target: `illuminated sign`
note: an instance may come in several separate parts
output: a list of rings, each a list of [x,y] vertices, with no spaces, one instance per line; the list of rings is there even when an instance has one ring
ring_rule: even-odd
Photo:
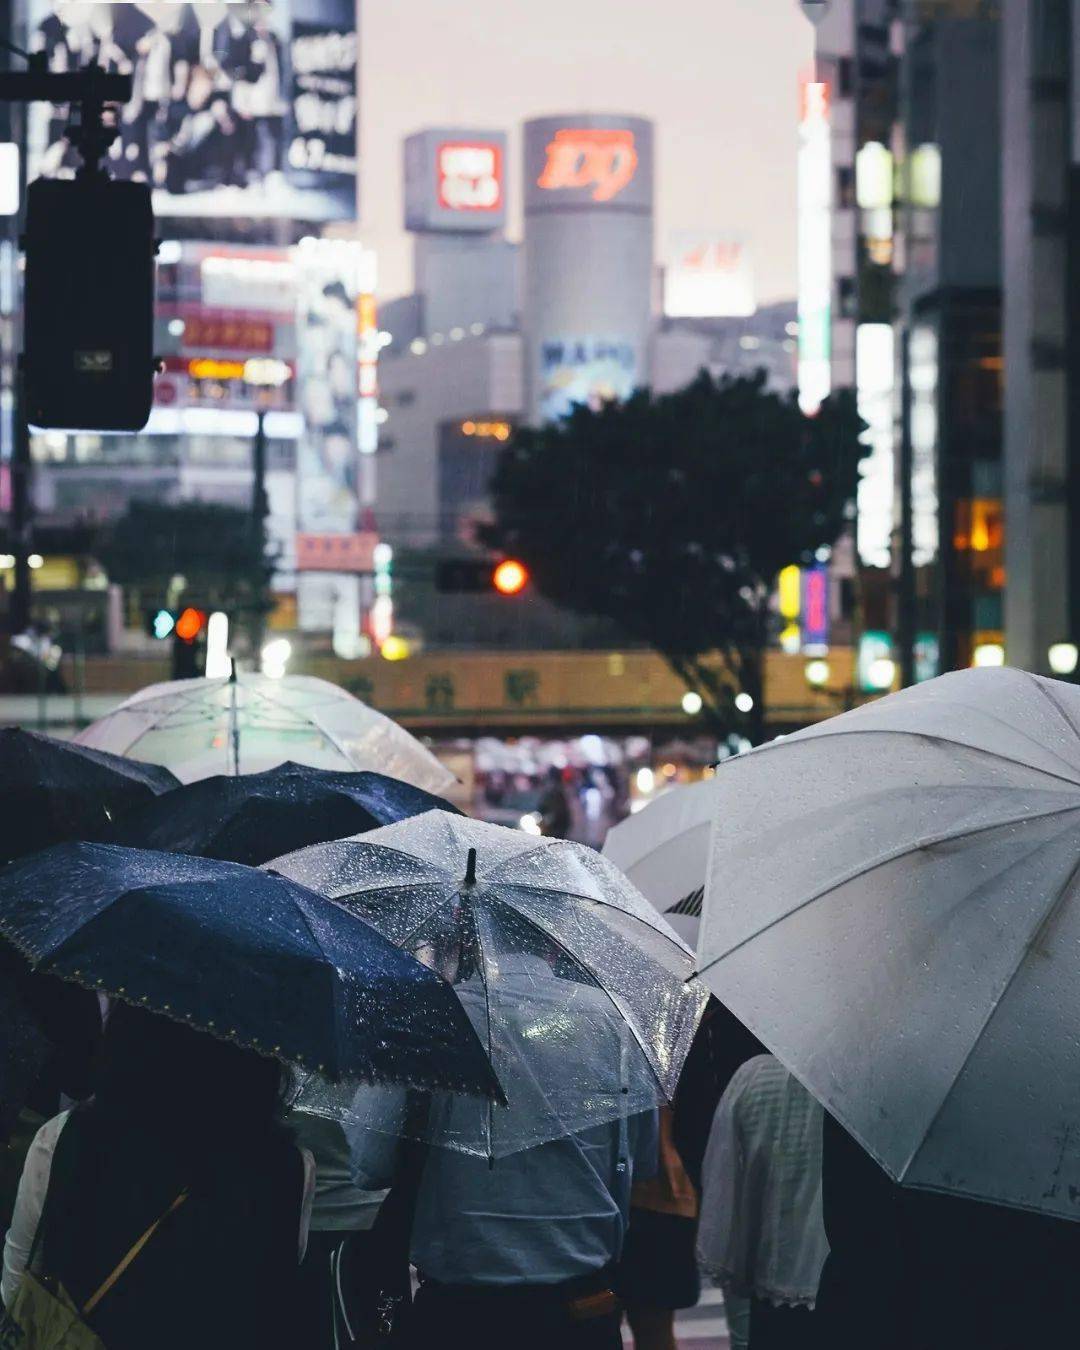
[[[782,617],[789,620],[797,619],[800,615],[802,598],[801,587],[801,572],[797,565],[789,565],[780,571],[777,581],[777,593],[778,607]]]
[[[797,162],[798,207],[798,371],[799,403],[805,413],[815,413],[831,388],[831,298],[832,276],[831,234],[831,155],[828,84],[809,80],[801,84],[801,113]]]
[[[502,146],[493,142],[444,142],[437,147],[436,158],[437,197],[440,207],[453,211],[493,213],[501,210],[503,191]]]
[[[543,190],[591,189],[592,200],[605,203],[616,197],[632,180],[639,164],[634,133],[630,129],[571,128],[558,130],[546,146],[547,159],[536,185]]]
[[[803,569],[801,577],[802,587],[801,641],[803,649],[809,653],[827,650],[830,633],[828,595],[828,568],[822,564]]]
[[[241,361],[223,360],[212,358],[196,358],[188,361],[188,372],[193,378],[222,380],[235,379],[244,379],[245,363]]]
[[[540,343],[540,416],[543,421],[553,421],[568,415],[575,405],[581,404],[597,410],[607,402],[624,400],[631,394],[638,381],[637,351],[633,343],[619,338],[585,337],[546,340]]]
[[[466,420],[461,423],[461,431],[464,436],[486,439],[495,439],[501,442],[507,441],[512,433],[511,423],[504,421],[486,421]]]
[[[894,334],[890,324],[859,324],[856,330],[856,387],[858,412],[868,427],[861,438],[871,451],[862,462],[857,493],[857,546],[860,559],[866,566],[887,567],[890,562],[895,488],[893,441]]]
[[[321,571],[337,573],[373,573],[375,569],[375,551],[379,537],[370,531],[346,534],[299,533],[296,538],[296,570],[301,571]]]
[[[194,314],[185,318],[182,339],[184,347],[203,349],[207,348],[242,351],[269,352],[273,350],[275,333],[274,325],[271,321],[207,314]]]
[[[709,234],[678,232],[673,243],[673,262],[666,268],[664,282],[664,312],[671,317],[719,317],[752,315],[756,309],[753,282],[748,253],[740,241]]]

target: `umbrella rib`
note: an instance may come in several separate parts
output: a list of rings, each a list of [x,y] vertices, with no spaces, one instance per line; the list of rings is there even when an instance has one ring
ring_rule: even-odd
[[[938,734],[910,729],[852,726],[843,730],[836,730],[828,733],[828,739],[856,736],[887,735],[932,741],[943,745],[961,749],[1015,766],[1023,768],[1040,775],[1075,786],[1080,786],[1080,773],[1071,776],[1034,765],[1024,760]],[[818,744],[826,739],[826,734],[820,736],[769,742],[754,749],[753,754],[759,756],[770,751],[791,751],[793,747],[805,745],[812,742]],[[718,766],[720,771],[728,770],[742,760],[742,756],[732,756]]]
[[[1010,817],[954,833],[942,833],[917,841],[910,842],[843,875],[754,931],[699,968],[691,978],[700,977],[738,950],[810,905],[837,889],[871,873],[908,854],[943,843],[969,839],[983,833],[1037,820],[1047,820],[1058,816],[1080,811],[1080,803],[1041,813]]]
[[[1069,717],[1059,700],[1046,688],[1044,683],[1038,679],[1029,671],[1020,672],[1032,683],[1045,700],[1049,702],[1065,723],[1074,736],[1080,735],[1076,726]]]
[[[566,945],[564,941],[539,921],[510,905],[495,895],[489,895],[490,902],[501,906],[507,910],[519,921],[523,921],[555,945],[576,965],[584,971],[609,1000],[637,1043],[662,1093],[666,1096],[660,1074],[651,1054],[633,1023],[619,1004],[616,997],[596,971],[592,969]]]
[[[671,946],[682,949],[685,945],[673,930],[666,932],[649,918],[636,914],[601,896],[594,896],[571,890],[563,890],[560,886],[559,894],[590,904],[599,905],[613,910],[617,913],[642,925],[655,935],[667,941]],[[551,893],[551,888],[542,887],[535,884],[510,880],[502,883],[515,889],[531,892],[542,895]],[[662,915],[658,913],[656,918],[667,927]]]
[[[1057,915],[1080,874],[1079,859],[1061,886],[1049,907],[1035,923],[1025,942],[1023,950],[1003,986],[995,998],[977,1034],[974,1038],[920,1139],[897,1175],[897,1180],[902,1183],[925,1145],[930,1134],[945,1108],[956,1084],[974,1055],[989,1026],[1039,939]]]

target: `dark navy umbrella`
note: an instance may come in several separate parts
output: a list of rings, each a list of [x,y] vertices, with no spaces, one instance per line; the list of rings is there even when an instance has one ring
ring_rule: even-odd
[[[144,805],[120,823],[112,838],[125,845],[183,853],[257,865],[310,844],[351,836],[435,809],[454,812],[454,808],[440,798],[404,782],[375,772],[343,772],[287,763],[261,773],[211,777],[188,784]]]
[[[24,856],[56,843],[74,839],[101,839],[111,830],[114,820],[180,784],[170,771],[18,728],[0,728],[0,863]]]
[[[405,1084],[499,1097],[501,1092],[480,1042],[449,984],[345,909],[276,874],[226,862],[98,844],[63,844],[0,871],[0,932],[25,954],[32,966],[333,1079]]]

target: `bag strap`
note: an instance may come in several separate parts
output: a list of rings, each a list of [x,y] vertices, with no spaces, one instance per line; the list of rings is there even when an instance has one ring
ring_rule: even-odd
[[[185,1187],[175,1198],[171,1204],[146,1230],[131,1247],[118,1264],[86,1302],[81,1310],[84,1315],[89,1315],[97,1305],[112,1288],[143,1249],[163,1221],[181,1207],[188,1197],[188,1191]]]

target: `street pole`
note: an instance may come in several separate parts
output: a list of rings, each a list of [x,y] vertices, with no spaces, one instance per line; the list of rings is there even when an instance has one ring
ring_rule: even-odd
[[[23,320],[23,299],[19,270],[15,267],[10,328],[12,343],[6,358],[11,361],[12,397],[12,442],[9,461],[10,481],[10,550],[14,558],[13,588],[9,598],[8,630],[11,635],[23,632],[29,627],[31,615],[31,576],[28,559],[32,551],[32,470],[29,433],[26,415],[25,393],[20,354],[22,347],[20,331]],[[27,115],[25,107],[10,103],[7,107],[8,134],[19,150],[18,212],[9,217],[8,237],[14,261],[20,253],[19,213],[23,210],[26,191],[26,132]]]
[[[265,408],[260,406],[257,411],[257,425],[253,448],[253,476],[251,518],[251,528],[256,553],[260,559],[264,559],[266,550],[266,521],[269,515],[269,505],[266,487],[267,440],[265,429]],[[263,609],[264,599],[261,573],[259,591],[254,601],[251,627],[254,667],[256,671],[260,670],[265,618]]]
[[[915,617],[916,606],[913,546],[913,504],[912,487],[913,453],[911,433],[911,396],[909,358],[909,329],[905,326],[901,334],[900,379],[901,385],[899,463],[900,515],[899,547],[900,553],[897,592],[897,640],[899,660],[900,686],[905,689],[915,683]]]

